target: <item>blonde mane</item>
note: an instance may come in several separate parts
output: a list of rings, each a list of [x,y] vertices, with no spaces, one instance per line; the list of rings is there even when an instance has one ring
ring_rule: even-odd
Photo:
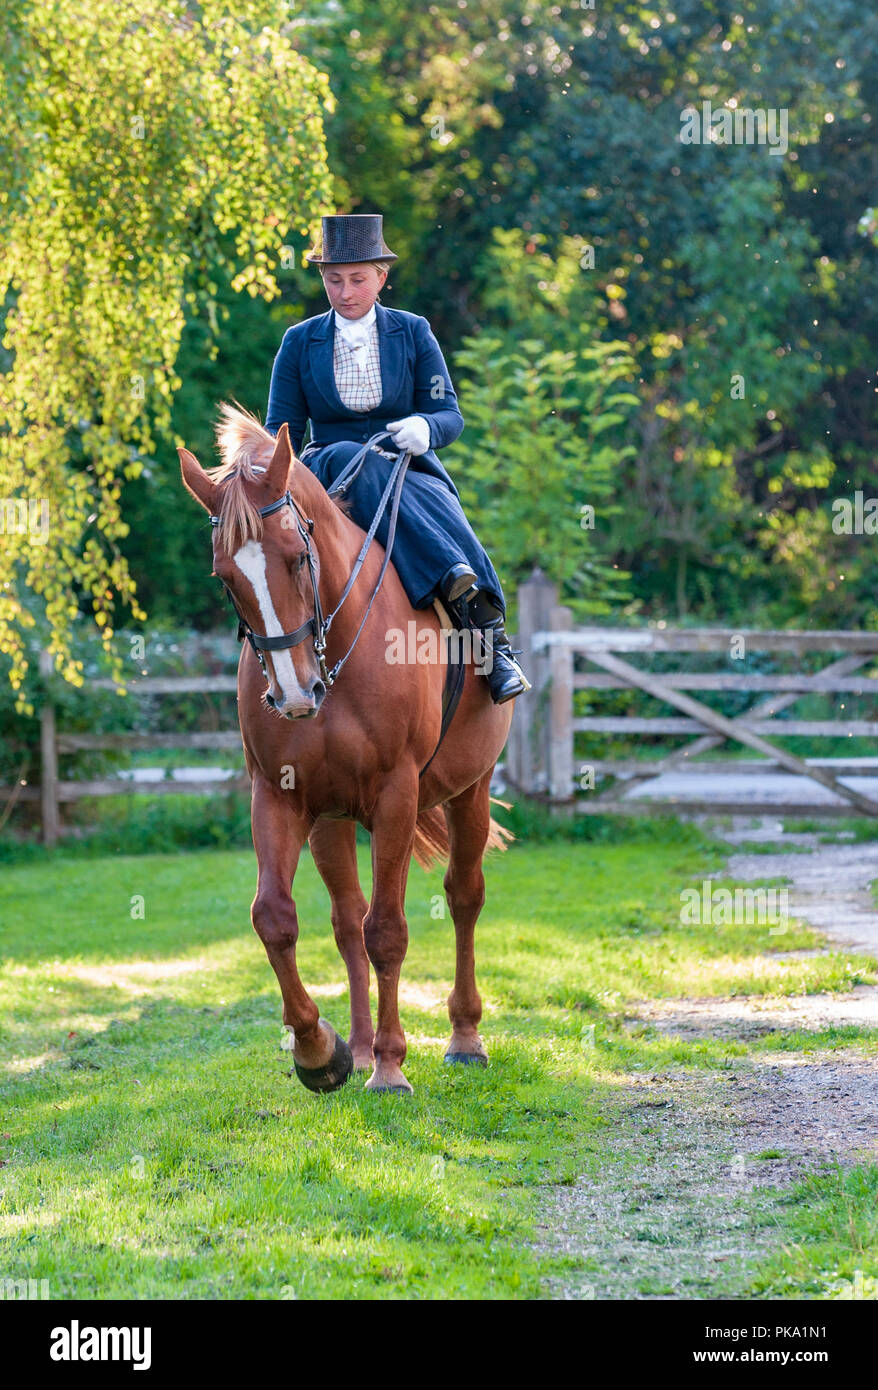
[[[257,480],[259,472],[267,467],[272,457],[276,441],[255,416],[238,405],[224,402],[220,406],[220,417],[215,427],[215,435],[222,462],[218,465],[205,470],[214,482],[223,484],[218,532],[221,545],[228,552],[236,550],[249,539],[261,539],[263,524],[256,507],[247,496],[244,484]]]

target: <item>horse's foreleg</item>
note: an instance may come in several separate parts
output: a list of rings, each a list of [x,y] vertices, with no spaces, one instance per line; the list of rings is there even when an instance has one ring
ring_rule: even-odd
[[[331,918],[336,941],[347,970],[350,988],[351,1030],[349,1041],[356,1070],[371,1070],[373,1062],[373,1031],[369,995],[369,963],[364,944],[363,923],[368,907],[359,882],[356,853],[356,823],[349,821],[317,819],[311,832],[309,841],[314,861],[331,897]]]
[[[444,807],[449,833],[450,857],[444,885],[455,928],[456,944],[455,986],[447,1002],[453,1033],[445,1057],[446,1062],[487,1064],[487,1052],[477,1031],[483,1009],[475,978],[474,938],[476,922],[485,900],[485,888],[482,861],[490,826],[490,772],[459,796],[448,802]]]
[[[371,903],[364,922],[365,947],[377,977],[379,998],[376,1035],[373,1043],[374,1071],[366,1085],[369,1090],[411,1092],[412,1088],[400,1069],[406,1054],[406,1043],[399,1016],[398,1001],[399,978],[408,943],[408,929],[404,911],[405,890],[413,845],[417,808],[417,786],[415,773],[410,784],[400,781],[393,790],[386,789],[379,798],[371,826],[372,839],[373,892]]]
[[[252,783],[252,829],[258,864],[257,892],[252,905],[252,921],[278,979],[282,995],[284,1023],[294,1031],[293,1055],[299,1079],[310,1089],[320,1091],[334,1090],[345,1082],[353,1067],[349,1048],[326,1020],[321,1020],[318,1009],[300,981],[296,963],[296,947],[299,929],[296,909],[290,891],[302,846],[311,828],[312,820],[298,811],[287,795],[257,773]]]

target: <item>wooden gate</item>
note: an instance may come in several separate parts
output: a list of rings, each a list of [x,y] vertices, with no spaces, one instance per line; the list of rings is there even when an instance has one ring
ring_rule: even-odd
[[[878,721],[848,719],[775,719],[805,694],[878,694],[878,679],[861,672],[878,658],[878,633],[842,631],[771,631],[666,627],[663,623],[640,629],[573,627],[571,610],[558,604],[556,587],[538,569],[519,590],[519,633],[516,641],[533,684],[533,692],[518,700],[507,750],[507,777],[518,790],[592,814],[647,814],[660,810],[818,815],[878,815],[878,801],[840,782],[841,776],[878,770],[878,760],[866,758],[801,758],[772,742],[765,735],[828,737],[878,737]],[[684,769],[699,772],[733,771],[753,775],[753,797],[744,802],[718,798],[626,799],[625,792],[664,773]],[[692,734],[692,742],[659,760],[577,760],[573,741],[578,732],[633,736]],[[677,712],[672,716],[578,716],[574,713],[574,691],[639,689]],[[735,662],[754,651],[803,654],[822,651],[835,656],[818,674],[759,675],[734,669]],[[816,782],[834,794],[834,801],[759,799],[758,775],[778,768]],[[713,653],[724,659],[721,669],[710,673],[673,672],[653,673],[618,654]],[[727,691],[763,696],[745,714],[731,719],[686,692]],[[699,755],[718,748],[729,739],[761,755],[755,760],[695,762]],[[608,776],[625,779],[625,785],[602,792],[599,781]],[[595,778],[593,792],[584,786],[589,773]]]

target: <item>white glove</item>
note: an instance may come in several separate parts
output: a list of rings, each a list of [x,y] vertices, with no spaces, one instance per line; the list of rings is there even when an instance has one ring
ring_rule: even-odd
[[[411,415],[400,420],[388,423],[387,428],[392,437],[393,441],[401,452],[408,450],[414,457],[426,453],[430,447],[430,431],[429,424],[425,417],[420,415]]]

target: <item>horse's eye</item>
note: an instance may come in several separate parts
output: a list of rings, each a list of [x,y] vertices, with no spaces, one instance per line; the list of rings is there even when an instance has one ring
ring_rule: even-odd
[[[298,558],[297,568],[300,572],[304,566],[306,562],[307,557],[304,551]]]

